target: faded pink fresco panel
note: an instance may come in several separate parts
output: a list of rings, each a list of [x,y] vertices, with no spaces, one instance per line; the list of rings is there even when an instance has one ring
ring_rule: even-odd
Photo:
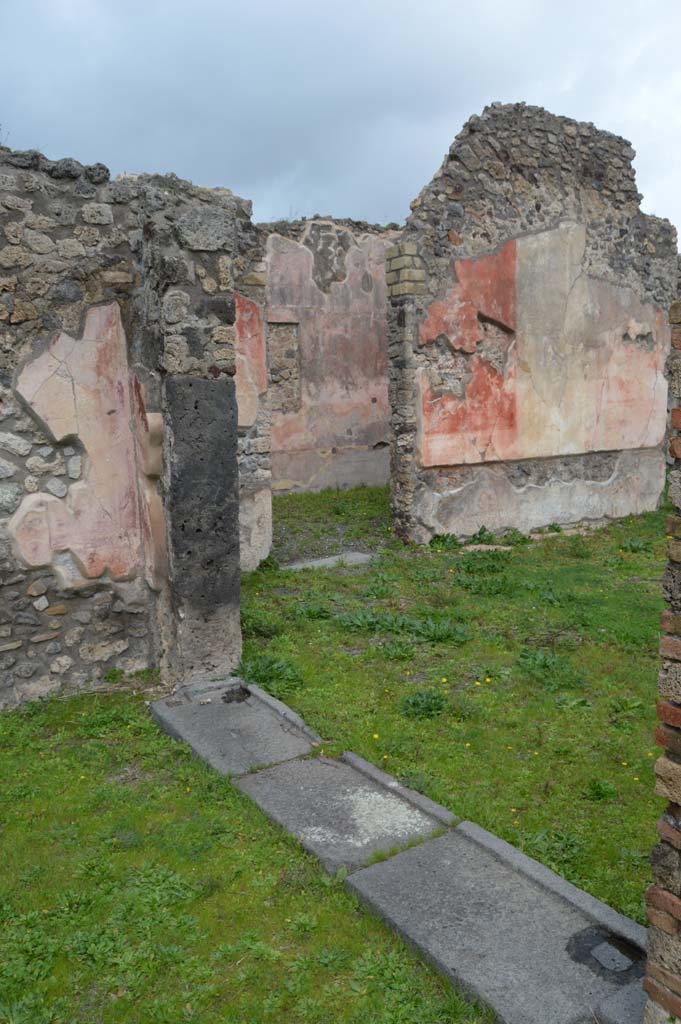
[[[313,278],[314,254],[305,245],[279,236],[271,236],[268,246],[267,319],[274,323],[298,323],[298,361],[300,380],[300,407],[272,413],[272,455],[313,452],[379,448],[387,443],[389,422],[385,268],[383,256],[388,240],[366,235],[346,252],[344,280],[331,282],[328,292],[320,289]]]
[[[253,426],[256,421],[261,399],[267,389],[267,360],[263,317],[259,305],[235,291],[236,319],[236,363],[235,382],[238,411],[238,426],[243,429]]]
[[[158,426],[152,441],[139,384],[128,368],[125,335],[117,302],[89,309],[82,338],[78,342],[61,332],[40,355],[26,363],[19,375],[15,389],[26,400],[47,431],[58,443],[77,438],[84,450],[83,479],[72,484],[64,500],[42,492],[27,495],[10,521],[10,530],[19,555],[30,567],[49,566],[57,553],[70,552],[85,582],[108,573],[113,579],[124,580],[155,573],[157,556],[163,563],[163,536],[151,527],[151,519],[158,520],[160,499],[156,493],[149,496],[151,507],[142,509],[137,459],[137,435],[150,467],[159,463],[150,450],[160,442]]]
[[[434,375],[424,368],[418,373],[419,407],[418,454],[422,466],[442,466],[535,458],[598,451],[653,448],[661,444],[665,432],[667,390],[663,368],[669,347],[669,330],[662,312],[627,289],[584,273],[585,232],[582,225],[567,223],[558,228],[516,241],[515,284],[509,284],[509,260],[472,260],[456,263],[458,281],[442,299],[432,304],[420,329],[422,346],[445,334],[452,347],[473,353],[463,399],[433,384]],[[504,328],[509,343],[502,372],[485,359],[484,333],[477,331],[485,319]]]

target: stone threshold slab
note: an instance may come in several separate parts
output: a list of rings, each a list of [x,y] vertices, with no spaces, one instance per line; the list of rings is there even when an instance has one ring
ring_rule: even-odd
[[[496,837],[466,821],[450,832],[353,874],[345,884],[460,989],[495,1011],[499,1024],[641,1024],[645,999],[641,984],[645,959],[645,929],[609,908]]]
[[[373,560],[374,555],[370,553],[353,551],[349,551],[336,555],[330,556],[298,561],[281,565],[281,570],[300,571],[306,569],[332,568],[338,566],[343,566],[350,567],[369,564]]]
[[[238,789],[252,799],[268,817],[301,841],[304,847],[318,858],[325,869],[332,874],[343,868],[352,871],[366,864],[377,854],[387,854],[416,841],[429,838],[454,822],[454,816],[418,793],[409,790],[355,755],[345,754],[339,761],[321,756],[304,760],[288,761],[265,770],[245,776],[234,782]]]
[[[194,753],[222,775],[239,776],[254,769],[295,758],[309,755],[320,742],[320,738],[306,726],[303,720],[284,704],[254,685],[232,678],[228,680],[199,680],[181,687],[171,696],[153,703],[150,709],[153,716],[162,728],[173,737],[189,744]]]

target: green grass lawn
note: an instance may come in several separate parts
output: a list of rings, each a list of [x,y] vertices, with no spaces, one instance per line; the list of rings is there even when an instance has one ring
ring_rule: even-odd
[[[446,540],[429,549],[408,548],[391,538],[387,492],[379,488],[275,499],[275,522],[286,543],[267,565],[244,579],[243,594],[245,645],[243,673],[289,702],[325,739],[326,754],[350,748],[462,816],[483,825],[627,915],[644,922],[643,894],[650,880],[648,862],[662,801],[654,796],[654,711],[664,546],[664,511],[625,520],[583,537],[548,531],[544,540],[525,544],[513,534],[511,551],[470,551]],[[347,546],[379,551],[371,567],[287,572],[271,567],[276,561],[317,552],[325,522],[335,519]]]
[[[363,912],[338,881],[328,879],[308,855],[221,778],[157,730],[141,697],[122,695],[73,698],[0,715],[0,1021],[4,1024],[143,1024],[291,1022],[361,1024],[482,1024],[490,1019],[459,998],[380,924]]]
[[[352,749],[452,809],[497,833],[617,908],[640,920],[656,817],[663,803],[653,796],[653,720],[664,530],[663,513],[627,520],[585,538],[555,535],[537,544],[515,543],[512,550],[471,552],[445,541],[430,549],[406,548],[391,536],[386,490],[363,490],[276,499],[277,549],[267,565],[244,579],[245,673],[293,706],[325,737],[325,753]],[[57,700],[0,716],[0,1024],[137,1024],[301,1022],[308,1024],[481,1024],[490,1018],[461,999],[355,903],[345,890],[231,786],[156,729],[141,695],[124,693]],[[330,553],[345,546],[379,552],[371,567],[293,573],[276,569],[276,560]]]

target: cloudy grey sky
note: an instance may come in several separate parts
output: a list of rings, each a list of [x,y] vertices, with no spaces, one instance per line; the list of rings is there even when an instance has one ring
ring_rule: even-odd
[[[254,201],[254,215],[259,220],[319,213],[381,221],[404,219],[410,201],[432,176],[464,121],[488,102],[525,100],[621,134],[632,141],[645,209],[681,224],[681,2],[671,0],[343,0],[0,0],[3,52],[0,67],[0,117],[5,145],[40,149],[53,159],[71,155],[85,162],[104,161],[114,172],[173,171],[200,184],[226,186]]]

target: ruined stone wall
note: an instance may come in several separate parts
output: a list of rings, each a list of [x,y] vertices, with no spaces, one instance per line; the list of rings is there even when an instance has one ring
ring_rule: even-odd
[[[252,231],[248,206],[227,191],[198,189],[171,176],[110,179],[106,168],[1,149],[0,154],[0,707],[55,691],[100,685],[114,669],[128,672],[161,665],[168,677],[231,669],[240,654],[235,364],[236,304],[228,269],[245,272]]]
[[[672,349],[667,366],[672,410],[669,449],[672,467],[669,473],[669,498],[675,511],[667,520],[668,562],[664,580],[664,594],[667,605],[661,623],[663,634],[660,645],[662,666],[659,678],[658,726],[654,740],[664,751],[656,764],[656,792],[670,802],[657,824],[659,842],[653,851],[652,862],[654,882],[647,894],[649,924],[647,977],[643,985],[650,998],[645,1015],[646,1024],[666,1024],[672,1014],[681,1020],[681,827],[681,303],[676,302],[671,306]]]
[[[272,541],[272,488],[270,462],[271,440],[271,412],[268,386],[267,329],[265,307],[266,293],[265,232],[251,226],[249,233],[241,232],[241,254],[234,267],[236,315],[236,381],[238,413],[239,500],[241,567],[243,571],[253,571],[270,552]]]
[[[632,164],[634,152],[625,140],[538,108],[519,105],[493,105],[466,123],[434,179],[415,201],[400,242],[388,251],[393,507],[399,532],[423,543],[435,534],[471,535],[480,528],[529,530],[546,525],[621,516],[656,507],[663,487],[666,390],[663,369],[670,339],[665,315],[676,286],[676,238],[670,223],[641,213]]]
[[[267,323],[272,427],[272,465],[273,489],[281,491],[310,491],[337,486],[386,484],[389,473],[389,418],[387,384],[387,304],[384,254],[397,232],[354,222],[314,219],[309,221],[271,225],[267,245]]]

